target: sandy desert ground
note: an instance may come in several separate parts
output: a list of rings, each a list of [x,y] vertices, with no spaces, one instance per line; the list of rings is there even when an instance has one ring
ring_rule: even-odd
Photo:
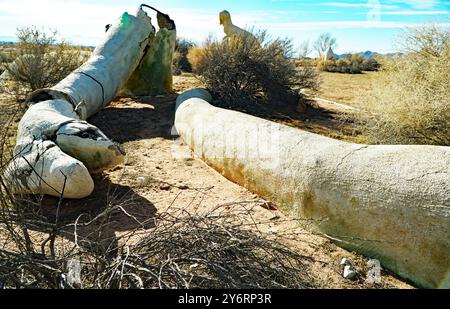
[[[306,231],[296,222],[288,219],[273,205],[241,187],[229,181],[195,157],[177,136],[171,135],[174,118],[174,107],[177,94],[164,96],[133,98],[118,98],[105,109],[89,120],[111,138],[123,144],[127,153],[126,163],[102,175],[95,177],[96,187],[94,194],[88,198],[78,201],[65,200],[59,213],[67,222],[73,221],[83,212],[94,215],[106,204],[123,203],[129,216],[120,213],[110,217],[102,230],[101,240],[108,244],[114,241],[121,234],[139,227],[133,218],[141,222],[146,221],[157,213],[173,208],[180,208],[190,212],[208,212],[220,205],[231,212],[244,210],[248,211],[251,228],[258,232],[290,236],[286,239],[292,248],[306,257],[307,270],[317,286],[325,288],[411,288],[411,286],[386,271],[382,271],[382,285],[369,285],[365,281],[367,259],[360,255],[341,249],[326,238]],[[318,133],[335,134],[351,140],[354,136],[346,135],[333,115],[333,106],[318,102],[315,107],[297,119],[290,120],[284,117],[277,117],[273,120],[296,126]],[[343,257],[350,259],[355,265],[359,273],[358,279],[352,281],[343,278],[340,262]],[[174,78],[175,89],[178,93],[202,84],[193,77],[188,75]],[[58,199],[45,197],[41,207],[44,214],[54,215]],[[146,233],[152,233],[152,226],[143,227]],[[8,106],[3,105],[4,110],[12,110]],[[84,232],[89,236],[89,228]]]

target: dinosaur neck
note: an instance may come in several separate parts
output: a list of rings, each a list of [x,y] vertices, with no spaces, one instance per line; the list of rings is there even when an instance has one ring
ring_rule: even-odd
[[[228,26],[232,25],[232,21],[231,18],[229,19],[225,19],[223,22],[223,26],[225,26],[223,27]]]
[[[223,23],[224,31],[228,36],[231,32],[231,29],[229,28],[233,25],[231,21],[232,20],[228,20]]]

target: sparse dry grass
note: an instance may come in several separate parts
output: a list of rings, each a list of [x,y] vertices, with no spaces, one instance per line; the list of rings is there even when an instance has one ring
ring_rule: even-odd
[[[368,96],[372,88],[373,83],[377,81],[380,77],[380,72],[365,72],[362,74],[342,74],[326,72],[320,72],[320,86],[317,95],[318,97],[334,101],[352,106],[360,106],[359,101],[361,96],[364,97]]]

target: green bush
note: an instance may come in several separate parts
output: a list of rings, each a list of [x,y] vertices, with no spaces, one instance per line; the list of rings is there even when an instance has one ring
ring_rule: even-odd
[[[202,60],[197,65],[197,72],[210,90],[227,107],[247,106],[252,103],[289,104],[297,104],[302,96],[300,90],[304,88],[315,88],[317,84],[317,75],[314,69],[307,66],[298,70],[292,58],[292,45],[289,39],[270,39],[263,30],[253,36],[234,36],[220,42],[213,39],[208,39],[202,51]]]

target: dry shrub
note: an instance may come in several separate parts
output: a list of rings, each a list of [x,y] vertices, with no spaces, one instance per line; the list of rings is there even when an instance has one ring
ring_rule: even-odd
[[[175,49],[175,53],[176,57],[174,57],[174,70],[177,74],[181,74],[183,72],[192,72],[192,68],[190,63],[188,60],[187,56],[190,49],[196,47],[195,43],[187,39],[181,38],[177,38],[176,43]]]
[[[34,27],[27,27],[18,29],[17,36],[20,42],[16,44],[15,61],[5,66],[9,75],[10,83],[3,85],[6,91],[20,97],[34,90],[53,86],[82,64],[88,56],[88,53],[84,52],[79,48],[72,46],[59,37],[57,31],[46,32],[45,30]]]
[[[333,72],[353,74],[359,74],[365,71],[377,71],[380,67],[380,63],[374,58],[370,58],[368,59],[358,54],[353,54],[350,56],[345,58],[341,58],[337,60],[331,59],[325,62],[321,58],[317,63],[317,68],[321,71]]]
[[[301,71],[297,70],[295,63],[291,58],[293,50],[291,40],[287,39],[270,39],[264,31],[253,34],[256,39],[250,36],[234,36],[221,42],[210,38],[206,41],[203,51],[203,57],[197,68],[198,73],[209,89],[219,100],[221,105],[228,107],[246,107],[253,103],[288,104],[297,104],[301,96],[301,88],[316,87],[317,77],[313,69],[306,67]]]
[[[329,33],[321,33],[318,38],[314,41],[312,45],[312,49],[316,51],[318,57],[321,57],[324,53],[329,47],[333,49],[337,48],[337,43],[336,38],[335,38]]]
[[[10,56],[6,53],[2,51],[0,51],[0,74],[5,70],[5,66],[6,64],[11,62],[12,60]]]
[[[441,29],[435,26],[424,26],[424,27],[407,32],[403,42],[406,55],[386,61],[380,74],[380,78],[374,83],[371,95],[360,99],[360,108],[373,113],[372,117],[360,115],[361,127],[372,143],[416,144],[450,145],[450,103],[449,99],[450,61],[450,33],[448,29]]]
[[[299,67],[307,67],[314,68],[316,67],[316,63],[315,59],[311,58],[299,58],[294,61],[298,68]]]
[[[172,70],[174,75],[179,76],[177,75],[181,75],[182,71],[179,64],[181,59],[181,53],[175,50],[173,56]]]
[[[7,47],[9,48],[6,48],[0,45],[0,70],[4,70],[5,69],[5,65],[13,61],[15,52],[14,49]]]
[[[319,286],[307,273],[307,264],[315,261],[288,248],[287,239],[292,243],[299,236],[291,232],[280,236],[253,230],[249,227],[259,223],[250,223],[251,209],[238,204],[222,205],[207,213],[190,213],[182,209],[173,208],[143,222],[136,221],[138,227],[112,240],[99,238],[119,214],[133,217],[131,210],[125,210],[127,201],[111,199],[105,210],[94,218],[82,213],[76,220],[68,221],[62,217],[50,219],[39,212],[40,198],[14,197],[9,194],[5,186],[1,183],[0,190],[0,283],[9,288],[158,288],[162,289],[185,288],[310,288]],[[230,211],[230,207],[235,208],[241,207],[239,211]],[[148,225],[154,226],[151,230],[143,230]]]
[[[260,231],[274,221],[258,222],[252,215],[256,203],[246,202],[220,205],[210,211],[204,211],[201,207],[191,212],[185,210],[185,201],[181,201],[182,208],[175,207],[176,197],[170,208],[159,213],[142,215],[138,209],[146,208],[144,201],[129,189],[121,192],[108,188],[107,196],[97,197],[95,207],[63,214],[64,206],[79,209],[80,205],[68,205],[61,199],[52,199],[49,205],[42,196],[31,196],[13,195],[3,180],[3,171],[11,157],[11,146],[9,140],[2,135],[0,141],[2,147],[0,155],[0,287],[11,288],[193,288],[311,288],[319,285],[308,275],[307,266],[315,261],[292,250],[289,245],[298,242],[300,232],[288,231],[276,234]]]
[[[203,66],[202,62],[205,61],[205,57],[204,50],[202,47],[193,47],[188,51],[187,58],[192,68],[192,71],[195,73],[199,72],[199,68]]]

